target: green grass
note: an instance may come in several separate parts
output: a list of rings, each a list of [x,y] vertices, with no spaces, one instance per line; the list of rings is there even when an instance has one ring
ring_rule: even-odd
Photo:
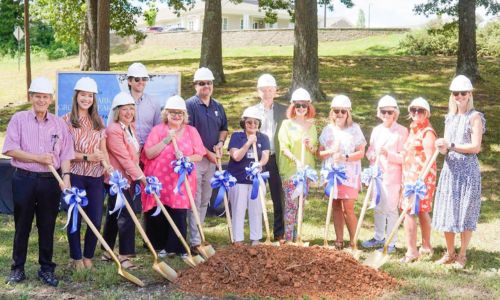
[[[500,240],[498,236],[500,225],[500,198],[498,173],[500,169],[500,135],[498,129],[500,125],[498,96],[500,92],[500,68],[499,59],[479,59],[482,80],[475,85],[474,97],[476,108],[485,113],[487,121],[487,131],[483,139],[483,150],[479,156],[483,180],[481,217],[470,246],[468,268],[463,271],[455,271],[434,265],[432,261],[439,258],[445,247],[443,235],[437,232],[432,232],[432,241],[436,252],[432,258],[406,266],[396,262],[405,254],[403,230],[398,231],[398,251],[382,269],[402,281],[401,289],[383,296],[388,299],[450,299],[500,299]],[[440,57],[411,57],[394,55],[395,36],[391,43],[383,44],[371,43],[367,38],[359,46],[354,42],[320,44],[320,51],[331,51],[336,55],[320,55],[320,70],[321,86],[330,99],[335,93],[347,93],[353,102],[354,120],[359,122],[367,139],[371,130],[378,122],[375,117],[376,100],[386,93],[390,93],[396,97],[402,108],[400,123],[407,126],[405,108],[412,99],[421,95],[430,101],[432,108],[431,121],[440,136],[443,132],[443,117],[447,110],[448,86],[453,76],[456,59]],[[173,286],[155,274],[151,269],[151,257],[138,239],[137,244],[138,255],[134,262],[142,267],[133,273],[146,282],[147,288],[139,289],[124,281],[116,272],[114,266],[96,261],[96,271],[75,273],[68,266],[68,245],[62,228],[65,216],[61,214],[56,230],[55,247],[55,260],[58,264],[57,274],[63,281],[57,290],[44,287],[36,280],[37,260],[37,248],[36,227],[32,230],[27,266],[28,282],[14,287],[7,286],[0,280],[0,298],[15,299],[27,299],[47,297],[55,299],[72,298],[119,299],[152,299],[159,298],[182,299],[190,297],[176,291]],[[223,103],[228,114],[231,130],[237,128],[237,121],[243,109],[256,101],[255,83],[258,75],[264,72],[271,72],[276,76],[280,86],[279,95],[285,95],[290,84],[292,59],[289,52],[273,52],[265,49],[261,52],[232,49],[226,49],[224,63],[228,83],[215,87],[215,97]],[[164,56],[158,54],[160,50],[137,49],[124,54],[112,55],[112,70],[125,70],[131,62],[141,58],[151,72],[182,72],[182,95],[186,97],[193,94],[191,76],[198,65],[197,50],[184,50]],[[326,202],[318,188],[313,188],[311,197],[306,206],[304,231],[305,239],[314,244],[322,244]],[[8,275],[14,229],[12,216],[1,215],[0,220],[0,274]],[[206,225],[207,239],[218,247],[223,247],[229,243],[224,218],[209,218]],[[53,75],[56,68],[76,70],[77,60],[73,58],[56,62],[43,61],[34,68]],[[9,73],[18,66],[13,62],[1,61],[0,85],[16,86]],[[367,214],[359,240],[370,238],[373,233],[373,212]],[[314,103],[318,111],[317,123],[320,128],[325,124],[329,101]],[[0,126],[4,126],[15,109],[0,111]],[[186,267],[179,259],[166,259],[167,263],[177,270]],[[0,86],[0,99],[5,99],[5,90]],[[268,211],[272,210],[272,203],[267,201]],[[272,52],[274,56],[266,56],[265,51]],[[359,213],[361,199],[355,209]],[[437,166],[442,167],[442,157]],[[332,227],[329,239],[333,238]],[[279,98],[285,104],[287,99]],[[384,55],[376,55],[379,50]]]

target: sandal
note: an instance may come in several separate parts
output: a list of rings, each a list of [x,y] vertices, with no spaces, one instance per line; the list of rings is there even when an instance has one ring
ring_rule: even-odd
[[[466,256],[457,255],[455,258],[455,262],[453,263],[452,267],[456,269],[464,269],[467,262],[467,260]]]
[[[447,251],[443,256],[442,258],[437,261],[436,260],[436,264],[440,265],[447,264],[451,264],[455,262],[456,258],[456,254],[454,254],[450,255]]]
[[[344,246],[344,242],[342,241],[335,241],[334,244],[335,249],[339,250],[343,250]]]
[[[104,252],[101,257],[101,259],[100,257],[101,261],[106,262],[110,262],[112,261],[112,257],[106,252]]]
[[[400,259],[400,262],[403,263],[407,264],[417,261],[419,259],[420,255],[413,256],[415,255],[410,255],[406,254],[403,258]]]
[[[128,257],[122,257],[120,258],[119,259],[120,263],[122,267],[123,268],[127,270],[134,270],[138,268],[137,266],[132,263]]]
[[[72,260],[71,262],[72,268],[76,270],[77,271],[84,269],[84,264],[82,259],[78,259],[80,260]]]
[[[426,249],[422,247],[420,247],[418,253],[422,256],[432,256],[433,254],[433,250],[432,248],[428,249]]]

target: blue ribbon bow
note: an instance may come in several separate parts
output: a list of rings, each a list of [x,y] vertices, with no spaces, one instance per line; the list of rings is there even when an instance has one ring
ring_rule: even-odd
[[[374,180],[375,185],[374,189],[375,193],[374,194],[372,189],[372,200],[369,209],[371,209],[375,207],[380,203],[382,190],[382,173],[381,169],[377,166],[376,167],[375,165],[368,168],[365,168],[362,173],[361,178],[362,183],[368,186],[370,184],[371,180]]]
[[[146,194],[150,195],[155,194],[160,197],[160,192],[162,189],[162,184],[156,176],[149,176],[145,178],[147,182],[145,189],[144,189]],[[161,208],[158,204],[157,207],[155,211],[151,216],[156,216],[160,213],[161,209]]]
[[[79,189],[75,187],[71,187],[70,189],[66,189],[63,193],[65,194],[63,198],[66,204],[69,205],[67,217],[67,221],[64,227],[65,229],[69,224],[71,217],[72,219],[72,223],[70,233],[73,233],[77,231],[77,227],[78,211],[77,207],[74,206],[79,205],[83,207],[88,206],[88,199],[86,196],[86,191],[82,189]]]
[[[425,197],[427,192],[427,188],[425,184],[421,179],[417,179],[417,180],[414,184],[408,183],[405,184],[404,189],[404,197],[409,198],[411,195],[415,194],[415,200],[414,205],[410,214],[416,215],[419,214],[420,204],[420,200]]]
[[[342,165],[337,167],[333,166],[328,166],[328,165],[320,171],[321,176],[326,183],[327,181],[327,185],[324,190],[326,195],[330,198],[330,192],[333,187],[333,195],[336,200],[338,197],[338,186],[343,184],[343,183],[347,178],[345,167]]]
[[[260,164],[257,162],[252,162],[249,167],[245,167],[247,178],[252,181],[252,186],[251,195],[250,199],[253,200],[257,199],[259,191],[259,188],[262,183],[264,189],[265,187],[265,183],[268,179],[270,175],[267,171],[262,173]]]
[[[183,195],[181,191],[181,187],[184,182],[186,178],[186,174],[189,176],[194,169],[194,164],[191,162],[185,157],[181,157],[180,159],[174,160],[170,163],[174,168],[174,172],[178,174],[179,178],[176,186],[174,189],[174,193],[178,194]]]
[[[128,182],[118,170],[112,172],[109,180],[109,184],[111,185],[109,192],[111,196],[117,195],[115,205],[112,211],[109,212],[110,215],[119,210],[118,215],[121,213],[121,209],[125,206],[125,201],[127,201],[124,194],[123,195],[123,190],[126,190],[130,188],[130,186]]]
[[[224,196],[224,195],[228,190],[229,188],[234,186],[237,182],[236,178],[231,175],[227,170],[223,170],[225,171],[216,171],[213,176],[211,180],[211,185],[212,189],[219,189],[215,200],[214,207],[216,208],[222,203]]]
[[[317,172],[313,169],[307,165],[303,168],[299,170],[298,170],[296,174],[291,177],[294,187],[295,185],[295,189],[292,195],[292,199],[294,199],[300,195],[301,194],[302,194],[307,197],[308,191],[308,179],[313,182],[317,182],[318,178]]]

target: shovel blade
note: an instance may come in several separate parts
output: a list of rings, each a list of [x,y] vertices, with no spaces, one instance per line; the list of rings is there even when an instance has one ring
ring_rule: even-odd
[[[345,249],[343,250],[353,256],[356,260],[359,260],[360,256],[362,252],[362,251],[356,248],[351,248],[353,249]]]
[[[280,246],[280,243],[278,242],[265,241],[263,244],[265,245],[276,246]]]
[[[215,255],[215,250],[212,245],[207,245],[203,246],[208,257],[210,257],[214,255]]]
[[[138,278],[131,274],[121,268],[117,271],[119,272],[117,273],[129,281],[141,287],[144,287],[145,284]]]
[[[196,267],[196,265],[197,265],[204,262],[204,260],[201,256],[197,255],[193,257],[194,256],[189,255],[189,256],[183,258],[183,261],[191,267]]]
[[[371,254],[369,255],[363,263],[364,264],[373,268],[376,269],[380,268],[383,265],[389,260],[389,255],[386,253],[376,250]]]
[[[158,262],[160,263],[155,263],[152,268],[158,273],[166,279],[170,281],[170,282],[174,282],[176,280],[177,276],[177,274],[175,270],[170,267],[164,262]]]

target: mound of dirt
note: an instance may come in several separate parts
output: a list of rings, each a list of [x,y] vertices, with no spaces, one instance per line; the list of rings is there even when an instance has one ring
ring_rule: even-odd
[[[306,296],[313,298],[370,298],[382,295],[386,291],[394,289],[398,286],[397,280],[386,274],[361,264],[346,252],[326,249],[316,246],[306,248],[289,245],[277,247],[261,245],[253,247],[242,245],[234,245],[217,251],[215,255],[206,262],[195,267],[181,272],[177,281],[180,290],[189,294],[221,297],[229,295],[283,298],[299,298]]]

